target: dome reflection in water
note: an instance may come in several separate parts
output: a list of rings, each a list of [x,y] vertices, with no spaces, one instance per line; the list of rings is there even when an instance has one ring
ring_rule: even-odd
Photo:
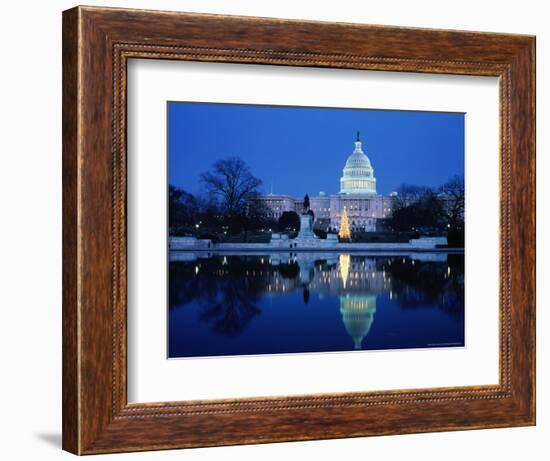
[[[193,357],[395,349],[464,346],[464,254],[422,253],[395,256],[304,252],[239,255],[171,252],[169,276],[169,357]]]

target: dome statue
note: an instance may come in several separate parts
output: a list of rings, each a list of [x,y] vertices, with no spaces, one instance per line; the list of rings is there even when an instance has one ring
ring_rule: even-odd
[[[340,194],[376,194],[376,180],[374,176],[374,172],[369,159],[362,150],[362,145],[358,131],[354,151],[347,159],[340,182]]]

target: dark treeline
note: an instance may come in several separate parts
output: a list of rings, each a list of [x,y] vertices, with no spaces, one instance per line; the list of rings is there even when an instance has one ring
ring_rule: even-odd
[[[268,229],[276,224],[267,218],[268,213],[262,202],[255,200],[259,193],[259,188],[262,184],[261,180],[253,176],[248,167],[240,158],[233,157],[217,161],[213,166],[212,171],[202,174],[200,179],[203,187],[203,192],[201,196],[197,197],[172,185],[169,186],[169,231],[171,235],[191,235],[214,240],[227,240],[232,238],[247,241],[254,231]]]
[[[438,188],[433,188],[404,184],[398,188],[397,193],[393,198],[392,216],[384,221],[387,229],[396,232],[414,231],[422,235],[432,234],[439,235],[444,233],[448,235],[449,244],[455,246],[464,246],[464,182],[462,177],[455,176]]]

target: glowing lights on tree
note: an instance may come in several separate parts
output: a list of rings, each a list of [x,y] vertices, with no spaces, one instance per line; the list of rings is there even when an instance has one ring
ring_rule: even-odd
[[[339,234],[338,234],[341,240],[350,240],[351,236],[348,219],[347,213],[345,207],[342,213]]]

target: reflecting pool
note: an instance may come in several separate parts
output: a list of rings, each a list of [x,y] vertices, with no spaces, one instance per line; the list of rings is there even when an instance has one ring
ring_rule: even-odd
[[[408,255],[373,255],[303,252],[293,253],[237,254],[170,252],[169,272],[168,356],[172,358],[218,356],[420,348],[464,346],[464,254],[416,253]]]

